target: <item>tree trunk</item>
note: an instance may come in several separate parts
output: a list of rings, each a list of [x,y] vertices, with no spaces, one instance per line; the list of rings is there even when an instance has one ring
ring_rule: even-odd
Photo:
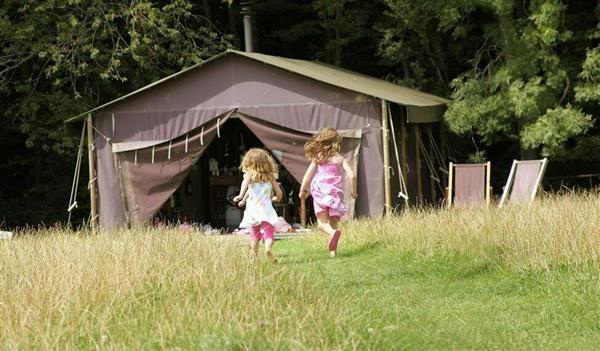
[[[228,17],[230,33],[236,37],[239,41],[241,43],[243,42],[243,38],[239,38],[238,36],[237,27],[236,23],[237,25],[238,16],[236,16],[237,12],[232,3],[228,8]]]
[[[335,46],[334,59],[334,63],[336,66],[340,66],[341,62],[341,57],[342,49],[341,45],[340,34],[339,25],[336,25],[335,30]],[[338,24],[341,22],[341,9],[337,9],[336,14],[335,23]]]
[[[42,177],[42,151],[40,146],[37,144],[34,148],[34,187],[35,189],[39,189],[41,185],[42,181],[41,179]]]
[[[203,6],[203,10],[205,15],[208,19],[208,20],[212,22],[213,21],[211,8],[210,5],[210,0],[203,0],[202,2]]]

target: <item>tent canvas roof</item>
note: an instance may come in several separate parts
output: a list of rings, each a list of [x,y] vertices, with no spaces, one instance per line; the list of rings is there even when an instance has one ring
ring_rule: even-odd
[[[397,85],[387,81],[326,64],[318,62],[287,58],[250,52],[244,52],[233,50],[228,50],[207,60],[145,86],[139,89],[67,120],[66,122],[73,122],[81,119],[88,114],[105,108],[139,93],[150,89],[155,86],[228,55],[238,55],[295,73],[313,79],[332,85],[400,104],[409,108],[409,116],[418,114],[424,118],[423,122],[438,120],[437,116],[441,115],[440,110],[450,101],[440,97]],[[433,110],[429,107],[438,107]]]

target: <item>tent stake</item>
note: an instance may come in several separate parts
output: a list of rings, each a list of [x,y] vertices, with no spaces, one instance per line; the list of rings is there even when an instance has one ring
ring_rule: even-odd
[[[96,176],[95,161],[94,146],[93,125],[92,118],[91,114],[88,114],[87,121],[87,135],[88,151],[89,173],[89,177],[90,181],[89,185],[90,193],[90,200],[91,208],[90,221],[92,232],[94,233],[97,231],[98,223],[97,207],[96,198],[97,197],[96,190]]]
[[[389,105],[387,101],[382,99],[381,101],[382,105],[382,123],[383,145],[384,171],[384,179],[385,201],[385,214],[391,214],[391,194],[390,171],[389,142],[388,113]]]

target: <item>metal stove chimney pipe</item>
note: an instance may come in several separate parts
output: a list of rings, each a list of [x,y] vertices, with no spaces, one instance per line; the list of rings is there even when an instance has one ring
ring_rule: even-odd
[[[241,3],[242,8],[241,12],[243,15],[244,34],[245,46],[245,52],[253,52],[254,50],[253,42],[252,23],[251,11],[252,1],[245,1]]]

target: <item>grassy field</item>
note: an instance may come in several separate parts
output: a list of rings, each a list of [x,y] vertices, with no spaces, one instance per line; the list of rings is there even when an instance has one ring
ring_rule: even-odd
[[[258,262],[253,262],[243,239],[209,237],[195,232],[144,230],[112,232],[94,236],[53,231],[35,232],[0,242],[0,349],[205,349],[209,350],[336,349],[597,349],[600,339],[600,193],[543,199],[530,207],[498,209],[405,212],[400,216],[346,223],[337,259],[328,259],[324,234],[309,235],[297,240],[278,241],[273,249],[281,263],[269,265],[262,252]]]

